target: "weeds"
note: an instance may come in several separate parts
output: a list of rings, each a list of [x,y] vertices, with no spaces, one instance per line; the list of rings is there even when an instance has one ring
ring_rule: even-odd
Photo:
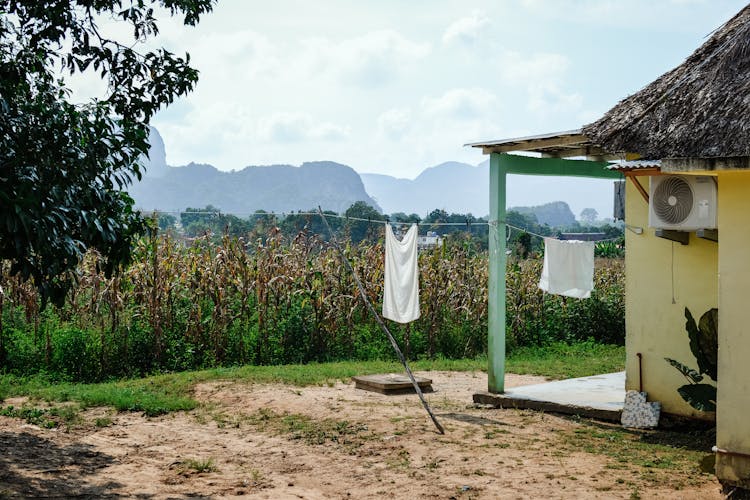
[[[96,418],[95,423],[95,427],[100,428],[109,427],[113,425],[113,420],[109,417],[99,417],[101,418]]]
[[[215,463],[213,458],[208,458],[204,459],[187,459],[177,463],[177,472],[182,475],[184,475],[190,472],[203,473],[218,472],[218,468]]]
[[[50,409],[44,409],[29,407],[16,408],[10,405],[4,408],[0,407],[0,416],[3,416],[25,420],[29,424],[35,425],[43,428],[50,429],[58,426],[58,422],[50,417],[54,415]]]

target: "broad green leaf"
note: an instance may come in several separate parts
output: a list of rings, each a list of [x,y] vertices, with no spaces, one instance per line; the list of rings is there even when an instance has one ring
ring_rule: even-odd
[[[669,358],[664,358],[667,362],[678,370],[684,376],[692,383],[697,383],[703,381],[703,376],[697,371],[688,367],[677,361],[673,359]]]
[[[717,394],[715,386],[708,384],[687,384],[678,388],[678,392],[687,403],[692,407],[700,411],[716,412],[716,400]]]
[[[700,326],[697,325],[690,311],[685,307],[686,329],[689,338],[691,351],[695,357],[698,365],[698,371],[703,374],[706,374],[714,380],[717,380],[717,365],[718,339],[717,335],[718,317],[718,309],[712,309],[707,312],[701,317]]]

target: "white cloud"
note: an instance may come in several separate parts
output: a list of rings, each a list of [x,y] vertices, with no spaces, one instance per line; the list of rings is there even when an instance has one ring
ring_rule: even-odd
[[[532,85],[528,90],[529,97],[528,108],[533,112],[544,114],[553,112],[557,113],[574,111],[578,111],[581,107],[583,103],[583,98],[580,94],[574,93],[566,93],[559,88],[555,83]]]
[[[565,55],[553,53],[538,53],[527,55],[519,52],[506,50],[500,54],[498,64],[501,77],[505,82],[523,84],[535,83],[544,80],[552,80],[561,78],[569,68],[570,62]]]
[[[493,93],[483,88],[468,87],[450,89],[439,94],[424,96],[415,108],[391,108],[378,116],[378,132],[371,160],[373,164],[389,168],[392,174],[402,177],[414,177],[421,169],[449,160],[478,162],[476,151],[461,147],[463,143],[484,138],[496,138],[502,136],[502,117],[503,105]]]
[[[308,64],[312,73],[333,73],[347,82],[367,87],[378,87],[392,80],[403,66],[425,57],[432,51],[428,43],[417,43],[392,30],[372,31],[360,37],[339,41],[319,37],[304,41],[307,52]]]
[[[348,137],[350,133],[348,128],[328,122],[316,122],[309,114],[296,112],[278,112],[260,119],[258,125],[258,134],[261,139],[268,142],[286,143],[299,142],[311,140],[334,141],[342,140]]]
[[[381,135],[393,140],[397,140],[403,137],[404,133],[409,129],[411,118],[411,111],[406,108],[394,108],[381,113],[377,119],[378,129]]]
[[[315,3],[281,0],[256,8],[245,0],[223,0],[195,29],[182,26],[181,19],[164,17],[158,43],[179,54],[189,51],[201,77],[196,90],[154,119],[165,140],[169,164],[178,165],[194,161],[211,163],[224,170],[252,164],[299,163],[313,159],[333,159],[361,170],[413,177],[427,166],[453,159],[477,163],[485,158],[475,149],[462,147],[462,143],[569,129],[598,118],[609,106],[683,60],[692,47],[742,5],[738,0],[679,5],[694,0],[514,0],[507,2],[475,2],[477,12],[453,2],[435,2],[427,11],[423,4],[411,2],[361,2],[336,4],[336,15]],[[96,93],[97,81],[77,82],[82,93]],[[637,61],[638,71],[632,71],[633,61]],[[602,86],[602,75],[610,75]]]
[[[570,61],[565,55],[554,53],[545,53],[523,54],[519,52],[506,50],[500,54],[498,62],[498,70],[502,81],[512,86],[521,87],[527,96],[526,108],[531,112],[544,116],[548,116],[552,113],[563,113],[578,112],[583,104],[583,97],[578,93],[565,91],[564,85],[570,65]]]
[[[448,91],[436,98],[427,97],[423,99],[422,106],[427,115],[437,116],[454,119],[469,120],[485,115],[490,111],[494,111],[498,104],[497,98],[493,93],[481,88],[456,88]]]
[[[192,44],[191,53],[195,66],[201,70],[201,78],[211,78],[229,83],[233,81],[249,81],[262,77],[273,77],[283,71],[284,65],[276,45],[265,35],[249,30],[242,30],[225,33],[215,33],[201,36]]]
[[[666,1],[634,0],[521,0],[520,5],[541,24],[552,22],[579,25],[595,25],[630,29],[637,24],[639,31],[658,29],[662,32],[679,32],[684,30],[690,25],[701,25],[700,16],[696,16],[696,9],[702,5],[709,5],[716,10],[724,8],[727,2],[702,0],[670,0]]]
[[[322,122],[312,127],[309,131],[309,137],[313,139],[328,141],[341,141],[347,139],[350,135],[350,131],[349,127],[342,126],[328,122]]]
[[[483,29],[487,27],[490,23],[490,19],[479,11],[474,11],[470,16],[459,19],[448,26],[443,35],[442,40],[444,44],[448,45],[460,43],[471,43],[477,40]]]

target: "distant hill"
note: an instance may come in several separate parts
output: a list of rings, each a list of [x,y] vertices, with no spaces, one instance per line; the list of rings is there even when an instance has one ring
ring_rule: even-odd
[[[408,214],[415,213],[423,216],[435,209],[443,209],[449,212],[460,213],[470,213],[476,216],[486,215],[489,210],[488,193],[489,186],[488,169],[485,165],[475,166],[458,162],[448,162],[426,169],[414,180],[402,179],[380,174],[360,174],[366,190],[380,205],[386,213],[403,212]]]
[[[305,163],[299,167],[289,165],[249,166],[237,172],[223,172],[210,165],[193,163],[180,167],[171,167],[166,165],[163,142],[154,128],[150,138],[152,147],[146,175],[141,182],[137,182],[128,189],[138,208],[145,210],[179,211],[189,207],[199,208],[211,204],[228,213],[249,214],[257,210],[285,212],[315,208],[320,205],[324,210],[344,211],[357,201],[363,201],[380,210],[379,206],[366,192],[359,176],[351,167],[333,162],[322,161]]]
[[[517,207],[512,207],[508,209],[523,214],[534,215],[540,225],[546,224],[552,227],[565,227],[573,225],[577,220],[567,203],[561,201],[557,201],[537,206]]]
[[[129,189],[138,207],[145,210],[179,211],[189,207],[199,208],[211,204],[228,213],[248,214],[260,209],[278,212],[305,210],[321,205],[324,209],[343,212],[356,201],[363,201],[386,213],[403,212],[407,214],[415,213],[423,217],[436,208],[451,213],[469,213],[479,217],[489,215],[489,160],[476,165],[457,162],[446,162],[426,169],[413,180],[378,174],[358,174],[351,167],[333,162],[308,162],[299,167],[289,165],[251,166],[236,172],[223,172],[210,165],[192,163],[182,167],[167,166],[165,145],[156,129],[152,129],[150,137],[151,147],[149,164],[144,179]],[[507,181],[506,206],[538,206],[562,199],[569,207],[567,211],[577,215],[585,208],[594,207],[601,217],[609,217],[612,211],[613,190],[611,181],[596,179],[509,175]]]
[[[413,180],[377,174],[360,174],[366,190],[380,205],[385,213],[403,212],[408,214],[413,213],[423,216],[437,208],[456,213],[471,213],[477,217],[489,214],[489,161],[487,160],[476,166],[458,162],[446,162],[425,170]],[[561,177],[509,175],[507,179],[506,206],[537,206],[561,200],[567,203],[574,214],[578,215],[585,208],[594,207],[601,217],[612,217],[613,181],[575,177]]]
[[[147,167],[145,174],[150,177],[162,177],[167,173],[168,169],[166,161],[166,154],[164,142],[158,131],[154,127],[150,127],[149,142],[150,147],[149,152],[149,157],[146,163]]]

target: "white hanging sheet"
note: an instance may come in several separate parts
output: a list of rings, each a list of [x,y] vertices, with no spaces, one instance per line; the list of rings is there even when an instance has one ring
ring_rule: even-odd
[[[382,316],[400,323],[407,323],[415,320],[420,317],[417,253],[418,226],[414,223],[400,242],[394,235],[390,224],[386,224],[385,253],[385,284],[384,288]]]
[[[577,298],[589,298],[593,289],[594,259],[594,242],[571,240],[559,240],[552,238],[544,238],[545,249],[543,269],[539,287],[546,292],[554,294]]]

